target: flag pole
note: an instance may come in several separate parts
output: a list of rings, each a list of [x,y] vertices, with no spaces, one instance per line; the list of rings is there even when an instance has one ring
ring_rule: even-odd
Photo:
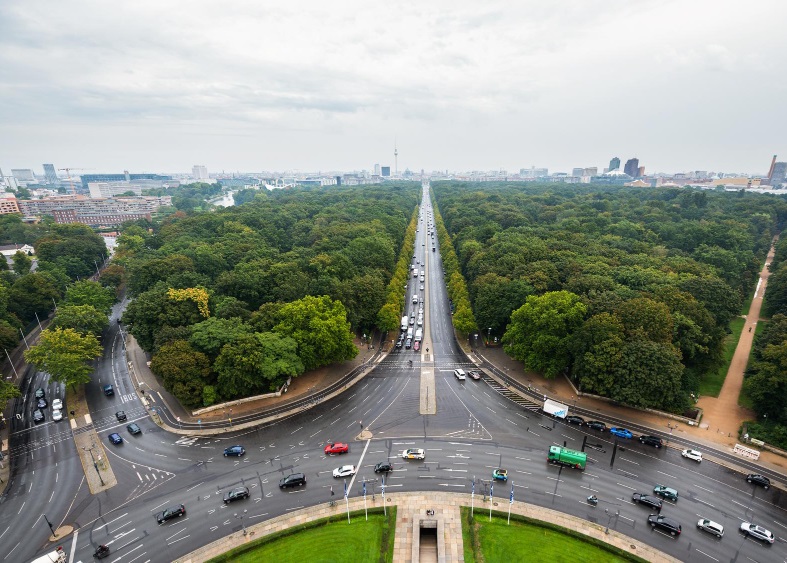
[[[490,498],[489,521],[491,522],[492,513],[493,497],[493,484],[491,484],[490,487]]]
[[[385,475],[383,475],[382,478],[382,492],[384,507],[384,515],[387,516],[386,504],[385,493]]]
[[[508,520],[507,524],[510,525],[510,519],[511,507],[513,503],[514,493],[514,486],[512,481],[511,489],[509,506],[508,513]]]
[[[364,479],[363,484],[363,491],[364,505],[366,521],[368,521],[367,499],[366,488],[366,483]]]
[[[344,483],[344,496],[346,503],[347,514],[348,520],[348,525],[350,522],[350,517],[349,504],[348,495],[347,482],[345,478]]]
[[[474,501],[475,481],[475,476],[473,476],[472,486],[471,491],[471,516],[473,516],[474,512]]]

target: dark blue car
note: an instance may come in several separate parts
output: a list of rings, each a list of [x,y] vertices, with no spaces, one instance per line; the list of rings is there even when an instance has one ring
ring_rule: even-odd
[[[236,445],[226,448],[223,453],[224,457],[231,456],[237,456],[239,457],[245,455],[246,451],[241,445]]]
[[[123,438],[117,433],[113,433],[108,436],[109,441],[115,445],[123,443]]]

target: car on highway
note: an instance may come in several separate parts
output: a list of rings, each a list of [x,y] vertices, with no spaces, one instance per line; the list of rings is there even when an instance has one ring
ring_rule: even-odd
[[[142,431],[140,427],[135,423],[132,423],[127,425],[127,430],[133,435],[137,435],[142,433]]]
[[[52,417],[53,421],[57,422],[62,420],[63,416],[62,414],[62,410],[58,409],[54,409],[52,413]]]
[[[224,449],[223,453],[224,457],[233,456],[240,457],[246,454],[246,449],[239,445],[235,445]]]
[[[456,369],[452,371],[457,380],[464,381],[466,378],[466,374],[463,369]]]
[[[740,531],[747,535],[770,544],[773,544],[775,539],[772,532],[758,525],[747,522],[742,522],[740,525]]]
[[[608,431],[612,434],[621,438],[632,439],[633,435],[629,430],[622,428],[613,427]]]
[[[770,482],[769,478],[759,474],[748,474],[745,480],[749,483],[752,483],[761,486],[767,490],[770,486]]]
[[[507,469],[498,468],[493,470],[492,475],[493,479],[496,480],[502,481],[506,482],[508,478]]]
[[[117,433],[110,433],[108,437],[109,441],[113,444],[117,445],[123,443],[123,438]]]
[[[112,385],[108,384],[103,386],[103,392],[105,396],[113,396],[114,394],[114,390]]]
[[[47,400],[44,398],[40,398],[38,399],[37,400],[37,407],[38,409],[42,409],[47,408],[48,404]]]
[[[652,514],[648,516],[648,521],[653,529],[658,528],[674,536],[678,535],[682,532],[681,525],[676,520],[662,515]]]
[[[127,416],[125,412],[121,410],[116,412],[115,415],[118,421],[123,421],[127,420]]]
[[[657,495],[669,500],[677,501],[679,494],[675,489],[658,484],[654,488],[653,492]]]
[[[42,388],[38,388],[35,392],[35,397],[36,399],[45,398],[45,390]]]
[[[345,443],[329,443],[324,447],[324,452],[326,455],[348,453],[349,451],[349,445]]]
[[[169,508],[160,513],[156,515],[156,519],[158,524],[162,524],[172,519],[181,517],[185,515],[186,511],[185,506],[181,504],[174,507]]]
[[[393,471],[393,465],[389,462],[380,462],[375,465],[374,470],[375,473],[385,473]]]
[[[702,462],[702,453],[696,450],[686,449],[681,452],[682,457],[695,461],[698,463]]]
[[[46,419],[45,418],[43,411],[39,409],[35,409],[33,413],[33,422],[37,424],[41,422]]]
[[[585,425],[585,419],[579,416],[571,415],[570,416],[566,416],[564,420],[568,423],[571,424],[575,424],[581,426]]]
[[[420,284],[419,289],[420,291],[424,291],[424,285],[422,284]]]
[[[402,452],[401,456],[403,459],[424,460],[425,458],[425,450],[420,448],[410,448],[412,449],[407,449]]]
[[[481,373],[477,370],[469,370],[468,373],[469,377],[470,377],[474,380],[480,380],[481,378]]]
[[[332,474],[334,478],[338,478],[347,477],[354,475],[357,471],[356,466],[352,465],[344,465],[333,470]]]
[[[604,432],[607,428],[606,424],[602,422],[598,421],[590,421],[586,422],[586,427],[596,430]]]
[[[61,399],[57,398],[53,400],[52,405],[52,409],[61,410],[63,409],[63,404]]]
[[[724,527],[720,524],[711,520],[702,518],[697,522],[697,528],[704,531],[712,534],[716,536],[717,538],[721,538],[724,534]]]
[[[403,341],[401,338],[396,342],[395,347],[397,349],[401,349],[403,345]]]
[[[645,505],[657,510],[660,511],[663,505],[663,501],[660,499],[651,495],[634,492],[632,495],[632,502]]]
[[[639,436],[639,442],[643,444],[649,445],[654,447],[659,448],[663,447],[663,441],[658,437],[646,435],[646,436]]]
[[[301,473],[294,473],[282,478],[279,482],[279,486],[281,489],[286,488],[304,485],[306,484],[305,474]]]
[[[413,344],[413,350],[415,351],[419,351],[420,349],[420,342],[416,340]]]
[[[226,493],[223,498],[223,502],[226,504],[239,500],[248,499],[250,495],[248,488],[244,486],[240,486],[232,489]]]

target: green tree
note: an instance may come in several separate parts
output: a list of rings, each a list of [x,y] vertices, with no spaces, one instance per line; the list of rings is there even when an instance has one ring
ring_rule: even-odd
[[[503,343],[507,352],[513,357],[524,362],[527,367],[542,372],[546,378],[552,378],[569,367],[571,358],[570,353],[570,345],[574,331],[582,324],[586,311],[586,307],[577,295],[566,291],[550,292],[540,296],[529,296],[525,304],[512,314],[511,321],[503,338]]]
[[[90,305],[62,305],[58,308],[51,326],[55,328],[71,328],[82,334],[91,334],[99,338],[109,324],[107,315]]]
[[[292,338],[298,345],[298,355],[307,371],[336,362],[349,360],[357,356],[358,350],[353,343],[353,337],[344,307],[341,302],[335,301],[326,296],[318,297],[308,296],[299,300],[285,305],[280,309],[277,324],[274,328],[274,332]]]
[[[13,255],[13,270],[16,274],[20,276],[28,274],[30,272],[32,265],[32,259],[25,253],[19,250]]]
[[[34,272],[23,276],[17,279],[9,290],[9,297],[8,306],[9,310],[17,315],[23,322],[29,322],[35,319],[36,313],[45,317],[54,306],[55,301],[60,299],[61,295],[52,276],[45,273]]]
[[[92,334],[82,334],[71,328],[56,328],[44,330],[40,336],[39,343],[24,352],[25,359],[32,364],[40,371],[48,372],[52,380],[72,386],[72,388],[90,381],[90,374],[93,369],[91,363],[101,355],[102,351],[97,338]]]
[[[673,331],[673,321],[668,308],[665,304],[646,298],[636,298],[624,302],[618,307],[617,315],[623,323],[628,339],[639,338],[660,342],[671,342]]]
[[[641,408],[657,408],[675,412],[682,410],[686,402],[681,393],[681,383],[684,368],[680,360],[680,354],[670,343],[656,342],[638,339],[626,342],[623,348],[620,362],[615,370],[615,384],[610,393],[610,398],[621,403]]]
[[[19,342],[20,334],[19,329],[11,325],[9,321],[4,319],[0,319],[0,347],[10,350],[16,347]]]
[[[211,317],[201,322],[191,326],[191,335],[189,342],[195,349],[205,354],[210,358],[215,359],[219,354],[224,346],[232,343],[242,336],[253,333],[250,327],[237,318],[227,319],[222,319],[215,317]]]
[[[590,317],[574,334],[571,345],[571,350],[575,360],[573,373],[575,381],[578,385],[580,390],[608,397],[615,385],[615,370],[621,361],[625,342],[625,330],[622,322],[617,317],[605,312]]]
[[[161,346],[151,359],[151,371],[162,377],[165,387],[177,397],[180,402],[189,407],[199,406],[202,402],[205,384],[210,382],[210,362],[207,356],[191,347],[187,341],[177,340]]]
[[[0,378],[0,409],[5,410],[8,400],[21,396],[21,392],[17,386],[12,383],[7,381],[3,378]]]
[[[70,305],[90,305],[105,315],[109,315],[115,302],[115,298],[111,289],[104,287],[101,283],[87,280],[82,280],[72,284],[67,288],[65,298],[65,304]]]

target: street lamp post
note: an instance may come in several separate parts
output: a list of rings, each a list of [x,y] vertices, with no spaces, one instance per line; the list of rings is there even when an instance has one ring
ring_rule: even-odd
[[[50,522],[45,514],[43,514],[43,516],[50,529],[52,533],[52,538],[56,537],[56,534],[52,524]]]
[[[487,346],[491,341],[491,332],[492,328],[490,327],[488,327],[488,331]]]
[[[244,509],[242,514],[235,513],[234,516],[236,519],[240,519],[241,524],[243,531],[244,536],[247,535],[247,531],[243,520],[244,515],[248,512]]]
[[[106,485],[105,484],[101,475],[95,458],[93,454],[93,447],[95,447],[95,444],[89,448],[88,447],[84,447],[82,448],[90,453],[93,464],[96,471],[100,480],[102,486]]]

